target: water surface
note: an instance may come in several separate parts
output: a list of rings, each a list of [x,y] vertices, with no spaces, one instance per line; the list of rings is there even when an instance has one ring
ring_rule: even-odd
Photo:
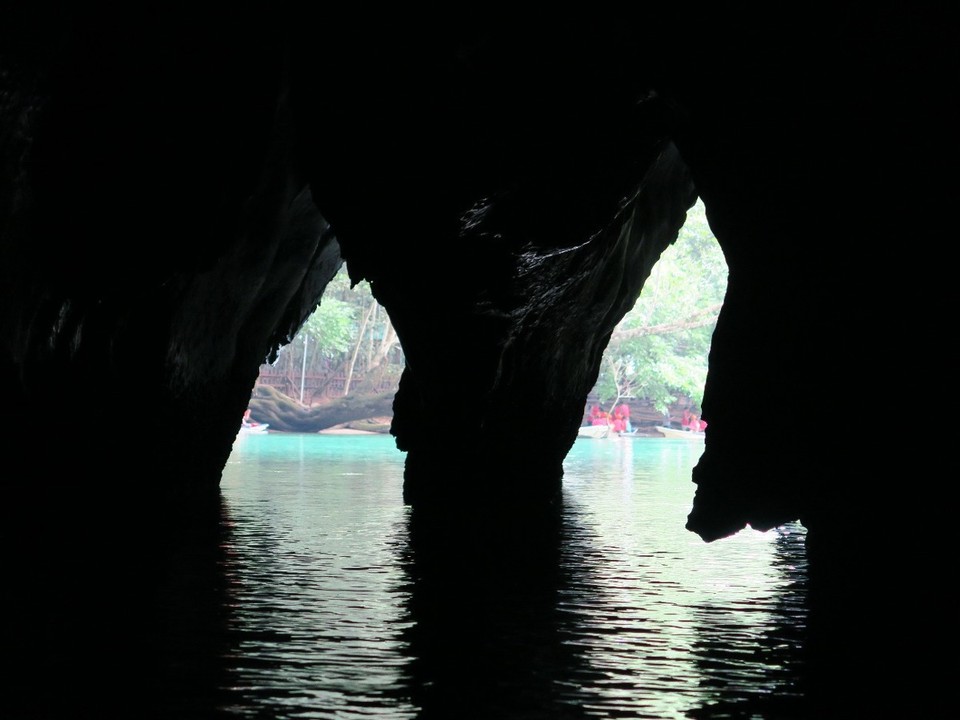
[[[403,456],[388,435],[353,436],[272,434],[239,438],[224,472],[218,591],[208,596],[209,623],[182,637],[177,649],[197,662],[179,677],[185,712],[205,703],[208,716],[267,718],[656,718],[783,717],[802,703],[806,568],[802,526],[787,526],[765,533],[749,530],[709,545],[683,528],[694,494],[690,475],[704,445],[683,440],[624,438],[578,440],[565,462],[564,501],[555,526],[532,519],[529,539],[519,543],[508,528],[463,528],[461,540],[431,541],[402,501]]]

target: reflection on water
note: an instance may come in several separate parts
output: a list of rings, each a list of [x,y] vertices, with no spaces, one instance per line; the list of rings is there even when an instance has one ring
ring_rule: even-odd
[[[566,462],[563,507],[521,517],[469,512],[426,518],[401,504],[403,458],[389,436],[306,436],[274,434],[241,439],[224,471],[220,528],[215,550],[181,558],[168,586],[165,672],[169,717],[390,718],[786,717],[784,708],[801,708],[805,618],[803,529],[791,526],[764,534],[751,531],[708,545],[683,528],[692,498],[691,470],[703,448],[680,440],[643,439],[578,440]]]
[[[127,607],[130,654],[114,658],[106,677],[92,664],[83,680],[95,716],[101,699],[109,698],[130,717],[184,720],[218,718],[634,718],[803,717],[806,568],[802,528],[788,527],[765,534],[750,532],[707,545],[683,528],[692,497],[690,472],[702,449],[682,441],[638,438],[578,441],[566,461],[563,506],[520,516],[469,512],[427,517],[402,505],[403,459],[389,436],[336,437],[275,434],[242,438],[224,471],[218,522],[184,523],[167,549],[167,571],[141,613]],[[80,626],[78,656],[96,657],[97,630]],[[77,705],[67,693],[59,701],[68,708]],[[100,677],[109,692],[87,682]]]
[[[223,708],[239,716],[259,712],[268,717],[301,717],[305,711],[318,717],[385,716],[388,689],[397,684],[403,663],[400,583],[403,577],[391,552],[406,511],[398,501],[403,458],[383,437],[342,438],[274,435],[244,438],[224,473],[225,522],[229,524],[231,556],[224,567],[229,583],[231,616],[227,624],[235,641],[228,662],[233,677]]]

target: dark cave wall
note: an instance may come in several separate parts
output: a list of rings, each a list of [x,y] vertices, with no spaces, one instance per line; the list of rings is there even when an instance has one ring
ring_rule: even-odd
[[[561,463],[574,438],[610,332],[631,305],[658,254],[674,239],[695,196],[685,167],[669,140],[669,112],[650,90],[642,73],[629,71],[636,42],[624,32],[548,18],[543,26],[522,22],[499,25],[488,20],[465,24],[457,37],[437,37],[430,25],[393,27],[348,26],[315,55],[307,38],[297,44],[294,105],[306,134],[302,143],[318,207],[335,228],[351,278],[369,280],[375,297],[386,307],[403,344],[407,366],[395,401],[393,431],[406,455],[405,497],[414,504],[459,502],[479,492],[493,502],[508,505],[557,497],[562,476]],[[454,406],[452,388],[470,404],[469,412]],[[307,90],[318,76],[327,80],[322,94]],[[436,431],[440,425],[457,428],[454,433]]]
[[[317,211],[294,153],[296,144],[282,44],[269,26],[237,13],[228,20],[194,13],[185,27],[174,14],[98,14],[97,8],[73,9],[47,19],[41,6],[23,12],[24,24],[5,27],[3,50],[3,242],[0,248],[4,395],[17,428],[9,444],[50,460],[42,478],[16,488],[26,498],[48,492],[72,492],[76,475],[91,472],[106,497],[129,487],[132,467],[152,493],[214,492],[260,364],[314,308],[323,288],[342,263],[332,230]],[[108,431],[112,448],[105,454],[100,438]]]
[[[215,526],[218,478],[262,359],[298,327],[344,259],[354,280],[368,279],[399,331],[410,364],[396,400],[394,433],[408,453],[407,500],[463,507],[474,492],[510,505],[556,498],[561,468],[610,331],[634,300],[656,256],[675,238],[685,210],[699,194],[731,269],[728,294],[713,342],[703,414],[710,423],[703,457],[692,478],[689,528],[707,540],[800,517],[809,529],[812,589],[827,617],[817,619],[819,643],[837,637],[836,675],[867,667],[883,681],[900,681],[869,654],[871,632],[928,671],[926,638],[942,634],[946,593],[938,592],[951,526],[946,490],[954,472],[948,449],[870,431],[881,411],[913,419],[915,399],[937,390],[953,408],[954,243],[946,215],[956,206],[958,76],[952,13],[890,4],[864,12],[807,9],[778,20],[726,9],[644,8],[634,15],[497,19],[492,14],[363,18],[299,5],[234,11],[77,7],[37,3],[11,9],[0,35],[0,376],[9,421],[3,447],[29,463],[4,479],[3,561],[16,594],[12,618],[43,617],[46,641],[113,632],[120,648],[137,632],[128,609],[151,604],[151,577],[188,509]],[[477,405],[461,435],[441,438],[433,431],[464,358]],[[10,642],[53,673],[64,668],[41,656],[30,623],[17,623]],[[451,477],[447,461],[466,452],[477,460],[467,477]],[[837,424],[824,428],[823,408],[854,393],[855,405],[836,407]]]
[[[689,526],[708,540],[793,519],[838,528],[878,493],[861,458],[855,464],[820,427],[823,398],[842,397],[863,377],[896,377],[904,396],[940,354],[927,329],[951,323],[947,304],[914,304],[949,279],[949,262],[924,263],[909,248],[944,244],[938,213],[951,204],[950,158],[954,156],[955,70],[941,18],[892,6],[870,15],[807,15],[774,29],[719,10],[680,22],[665,9],[650,9],[638,22],[552,18],[501,25],[495,17],[475,18],[444,35],[416,22],[371,24],[333,13],[291,21],[280,14],[191,15],[70,11],[46,24],[39,5],[6,27],[3,60],[3,366],[10,411],[19,421],[13,442],[75,465],[102,466],[90,428],[110,425],[119,435],[123,461],[136,465],[143,438],[177,423],[183,435],[150,470],[184,488],[213,489],[259,363],[312,310],[343,257],[354,280],[367,279],[399,329],[410,364],[397,399],[395,433],[410,456],[410,498],[448,491],[443,469],[451,454],[481,447],[481,476],[500,463],[517,469],[504,486],[551,494],[610,330],[635,298],[652,262],[672,239],[695,192],[701,195],[730,267],[730,289],[714,341],[705,408],[711,427]],[[480,408],[455,444],[439,444],[431,430],[466,359],[468,386]],[[870,416],[879,406],[868,389],[848,411]],[[61,453],[35,437],[69,437],[71,452]],[[782,422],[758,428],[747,419],[771,413]],[[912,306],[923,321],[889,325]],[[129,407],[132,383],[149,409]],[[124,482],[120,471],[107,474],[107,487]]]
[[[910,403],[931,377],[950,372],[933,328],[951,325],[952,303],[944,304],[936,289],[951,282],[953,263],[944,259],[942,210],[955,203],[955,173],[947,168],[958,151],[951,129],[958,115],[956,58],[948,58],[947,16],[891,5],[870,13],[795,17],[788,32],[764,33],[748,23],[727,29],[722,39],[694,48],[689,66],[697,73],[674,75],[662,87],[678,108],[675,141],[690,169],[730,268],[729,289],[714,338],[703,410],[710,423],[710,437],[694,478],[699,488],[688,526],[708,539],[724,536],[748,523],[762,529],[799,516],[838,558],[846,547],[858,547],[851,564],[863,564],[861,541],[876,517],[912,506],[900,491],[898,478],[915,476],[917,456],[892,446],[888,433],[866,433],[852,454],[843,430],[870,427],[872,417],[911,417]],[[825,422],[821,412],[833,404],[833,422]],[[766,425],[751,422],[750,415],[772,418]]]
[[[731,267],[731,288],[715,341],[708,392],[711,437],[700,476],[703,534],[722,535],[748,520],[762,527],[799,513],[818,513],[817,458],[811,396],[834,396],[866,367],[899,375],[940,357],[925,328],[949,323],[949,305],[926,303],[923,321],[893,328],[887,323],[950,278],[939,213],[952,202],[956,73],[946,16],[890,5],[871,14],[811,13],[769,26],[742,12],[714,10],[681,22],[674,12],[653,7],[632,18],[543,18],[502,25],[496,17],[444,17],[449,33],[425,24],[360,23],[346,12],[297,17],[254,11],[232,15],[92,9],[48,16],[41,5],[17,10],[3,32],[3,362],[14,413],[32,430],[58,423],[58,405],[105,422],[123,403],[123,386],[138,377],[156,393],[147,423],[156,429],[175,417],[198,416],[190,435],[226,437],[253,376],[253,363],[283,339],[313,307],[342,254],[354,279],[368,279],[400,327],[411,364],[398,419],[399,440],[413,447],[451,379],[431,330],[439,312],[457,334],[457,353],[475,356],[477,400],[490,404],[483,432],[512,436],[519,406],[567,402],[558,388],[569,373],[574,396],[588,383],[610,327],[633,300],[658,250],[669,241],[696,186]],[[553,344],[552,375],[526,390],[556,324],[581,325],[574,310],[588,302],[585,337]],[[770,408],[789,421],[790,433],[743,426],[761,408]],[[713,521],[706,516],[726,485],[732,502],[756,506]],[[750,453],[758,432],[776,448],[768,457]],[[776,482],[762,479],[782,456],[792,459]],[[571,434],[565,409],[557,414],[555,438]],[[565,441],[554,442],[541,437],[554,463]],[[918,245],[934,254],[926,264],[911,249]],[[871,393],[864,392],[859,413],[872,411]]]
[[[62,460],[54,485],[75,466],[103,466],[91,428],[109,425],[119,434],[116,468],[136,464],[143,439],[177,422],[184,432],[149,471],[183,488],[213,489],[260,360],[296,329],[344,258],[354,280],[367,279],[398,327],[410,365],[396,405],[397,442],[411,453],[411,498],[419,482],[439,493],[448,451],[426,429],[444,408],[454,360],[469,358],[469,385],[482,409],[469,431],[492,465],[522,456],[516,474],[550,495],[610,329],[635,298],[652,261],[673,237],[694,192],[701,194],[730,267],[730,289],[715,339],[704,411],[712,424],[689,527],[709,539],[794,518],[840,529],[863,502],[881,497],[862,458],[854,461],[819,426],[822,398],[845,396],[862,377],[896,378],[906,408],[918,382],[950,367],[930,329],[950,326],[950,305],[919,302],[951,281],[939,213],[951,205],[956,66],[944,17],[890,5],[869,15],[812,12],[781,26],[719,9],[690,19],[656,7],[629,18],[545,18],[501,24],[496,17],[447,17],[449,33],[415,21],[368,23],[338,12],[290,18],[278,12],[192,13],[76,9],[48,16],[42,5],[19,9],[3,32],[2,362],[10,411],[19,421],[10,442]],[[748,428],[748,419],[769,411],[787,424]],[[866,389],[853,412],[868,416],[880,407]],[[127,388],[135,382],[149,409],[129,408]],[[105,487],[121,485],[125,471],[106,473]],[[517,447],[521,428],[537,451]],[[922,320],[890,325],[906,312]],[[929,248],[930,263],[912,249]],[[450,329],[438,344],[436,326]]]

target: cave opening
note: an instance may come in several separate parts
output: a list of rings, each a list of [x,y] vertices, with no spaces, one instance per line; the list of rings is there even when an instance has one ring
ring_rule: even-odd
[[[707,376],[710,344],[726,291],[728,269],[721,249],[709,226],[703,201],[699,199],[691,208],[675,242],[663,251],[650,273],[635,303],[614,329],[604,352],[597,381],[588,398],[588,404],[610,409],[624,402],[633,403],[631,428],[650,430],[652,425],[676,426],[677,419],[685,429],[690,412],[707,422],[702,416],[703,394]]]
[[[390,406],[404,365],[403,349],[386,309],[374,298],[368,281],[351,282],[345,263],[327,285],[317,306],[286,344],[278,349],[276,357],[261,364],[254,392],[254,402],[261,414],[274,420],[274,431],[321,431],[333,428],[358,429],[375,426],[380,430],[389,425]],[[339,412],[309,417],[312,408],[337,405]],[[295,401],[300,407],[283,402],[278,394]]]
[[[599,712],[621,713],[639,709],[665,717],[732,706],[764,708],[770,695],[802,703],[804,555],[802,528],[790,525],[768,533],[748,531],[709,546],[683,527],[693,490],[689,475],[702,446],[664,438],[613,438],[600,442],[576,441],[564,459],[563,501],[558,514],[498,513],[485,487],[433,514],[401,501],[404,457],[387,434],[321,436],[291,433],[273,440],[284,452],[266,452],[265,438],[253,437],[227,466],[222,486],[230,528],[226,569],[236,584],[224,601],[239,609],[230,626],[247,651],[269,661],[258,677],[259,697],[243,693],[253,674],[241,661],[228,667],[237,679],[234,703],[267,707],[276,702],[274,688],[294,681],[323,693],[326,702],[385,709],[400,716],[458,716],[465,693],[478,693],[482,716],[516,715],[532,704],[562,713],[574,703],[588,703]],[[640,333],[623,341],[687,332],[671,346],[633,351],[647,361],[655,351],[679,355],[682,366],[660,383],[675,392],[677,376],[702,391],[712,326],[706,309],[717,313],[725,289],[726,265],[697,202],[673,246],[663,252],[634,308]],[[475,455],[446,453],[445,483],[469,475]],[[310,709],[310,699],[288,701]],[[769,667],[790,668],[771,677]],[[480,513],[462,511],[467,502]]]
[[[563,25],[485,22],[476,33],[454,24],[342,25],[326,14],[321,37],[305,13],[185,14],[48,13],[44,4],[13,14],[2,30],[0,113],[3,370],[11,458],[40,460],[10,467],[3,538],[15,610],[6,619],[31,701],[55,694],[71,704],[78,689],[99,702],[105,677],[90,647],[133,669],[127,644],[155,631],[174,674],[184,672],[197,612],[166,634],[166,599],[152,581],[168,574],[196,594],[180,606],[204,609],[215,593],[241,592],[230,573],[181,572],[192,562],[220,562],[209,524],[195,538],[178,524],[179,511],[196,504],[205,518],[264,350],[300,324],[343,259],[323,219],[329,216],[359,276],[370,276],[406,339],[406,382],[398,384],[397,440],[416,458],[421,500],[455,487],[445,507],[515,498],[514,489],[528,482],[536,502],[550,496],[614,326],[634,302],[651,264],[619,261],[666,248],[695,188],[704,197],[732,270],[712,343],[703,410],[711,429],[697,477],[695,533],[710,540],[803,518],[823,607],[838,607],[836,622],[819,622],[822,644],[840,658],[827,666],[843,685],[852,670],[860,675],[846,697],[901,685],[912,703],[930,688],[950,688],[938,647],[952,615],[942,583],[952,544],[941,490],[952,469],[950,455],[915,439],[918,413],[940,417],[953,392],[930,390],[956,366],[942,330],[954,325],[952,241],[942,228],[942,210],[956,203],[957,66],[951,13],[897,4],[864,12],[796,13],[786,22],[721,8],[703,18],[654,8],[637,23],[606,16],[600,25],[565,15]],[[270,609],[247,596],[220,609],[263,619],[210,642],[195,683],[224,678],[220,664],[251,638],[271,636]],[[299,560],[298,547],[278,545],[303,509],[245,515],[269,571],[279,548]],[[569,666],[604,676],[574,636],[534,646],[563,661],[556,675],[502,663],[521,678],[562,682]],[[558,588],[595,590],[586,567],[547,586],[527,625],[540,639],[560,637],[542,619],[572,616],[555,599]],[[420,637],[421,699],[472,658]],[[454,434],[435,431],[459,378],[449,357],[470,359],[468,398],[484,403]],[[539,286],[513,284],[512,252],[534,234],[544,240],[532,262],[557,253],[556,271]],[[603,236],[601,224],[633,189],[637,168],[646,168],[634,239]],[[443,606],[443,575],[415,567],[394,589],[428,578],[411,607]],[[737,613],[702,605],[698,647],[722,647],[709,629],[736,626]],[[457,302],[439,308],[424,258],[443,258]],[[270,701],[232,697],[239,713],[272,715],[285,702],[282,687]],[[467,326],[448,323],[480,290],[491,312]],[[362,462],[335,476],[350,508],[349,480],[364,472]],[[739,677],[704,675],[702,688],[734,688]],[[276,495],[254,485],[249,507],[262,511]],[[590,272],[607,295],[591,315]],[[466,207],[477,210],[466,235],[457,223]],[[267,572],[264,595],[288,584]],[[552,315],[526,300],[557,298]],[[584,697],[563,696],[563,707],[585,707]],[[460,623],[439,618],[433,638]],[[438,326],[451,353],[434,352]],[[589,541],[600,565],[610,547]],[[492,625],[477,623],[474,650]],[[166,565],[167,538],[181,554]],[[469,683],[445,685],[476,698]]]

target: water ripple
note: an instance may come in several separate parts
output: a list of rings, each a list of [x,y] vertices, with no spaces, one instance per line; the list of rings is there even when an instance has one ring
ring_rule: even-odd
[[[310,443],[299,438],[293,459],[273,449],[259,455],[256,443],[245,443],[228,465],[223,484],[228,514],[220,569],[223,585],[218,713],[220,717],[321,718],[474,718],[496,719],[776,717],[803,693],[803,647],[806,618],[804,528],[792,525],[762,534],[751,530],[709,545],[683,529],[693,493],[689,475],[698,455],[684,444],[648,438],[577,446],[565,463],[565,501],[556,536],[531,531],[532,549],[517,554],[491,536],[487,557],[471,553],[454,540],[444,549],[415,543],[410,513],[401,503],[402,463],[385,449],[345,449],[338,460]],[[259,444],[282,442],[267,435]]]

